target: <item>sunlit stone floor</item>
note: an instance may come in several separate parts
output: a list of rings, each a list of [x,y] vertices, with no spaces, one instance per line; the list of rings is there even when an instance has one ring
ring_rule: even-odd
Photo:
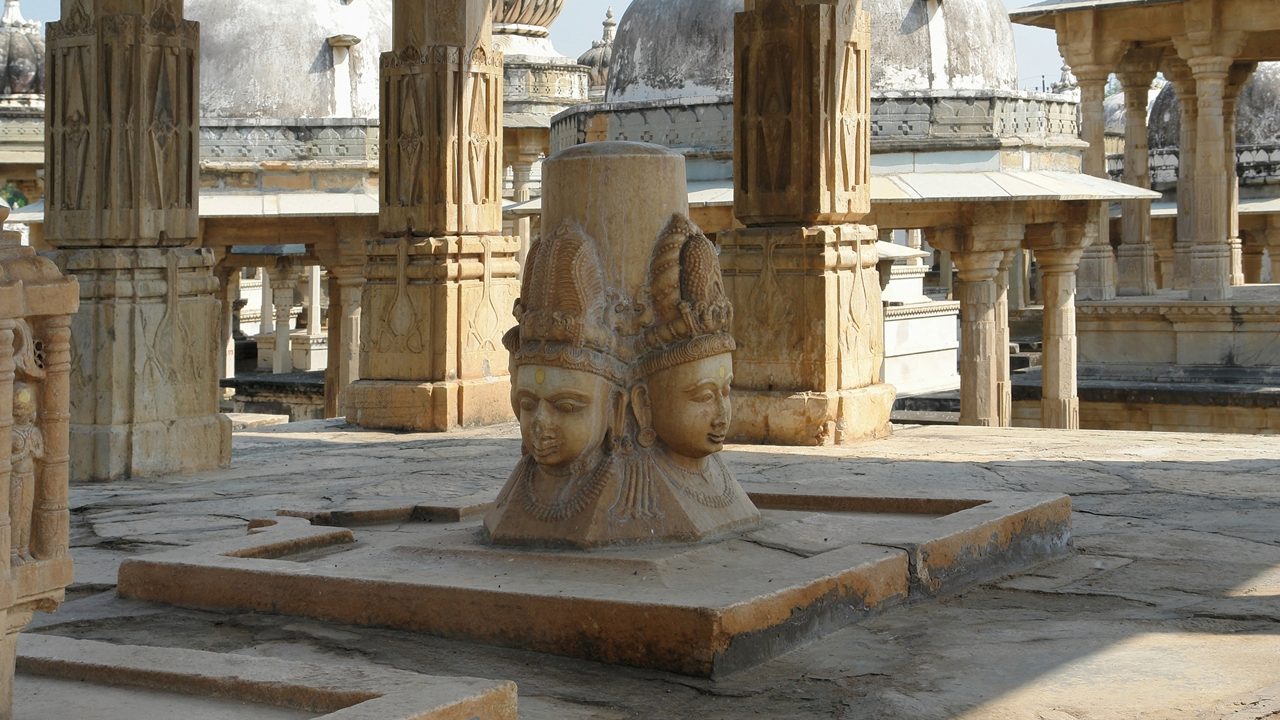
[[[1093,718],[1265,718],[1280,710],[1280,439],[1247,436],[1045,431],[942,427],[900,428],[892,439],[841,448],[731,447],[727,458],[740,479],[883,492],[895,489],[1020,490],[1069,493],[1074,500],[1075,555],[938,602],[895,609],[752,669],[715,682],[431,638],[404,632],[350,627],[267,615],[206,613],[120,600],[114,596],[115,568],[128,555],[244,533],[246,522],[285,507],[323,509],[496,493],[519,451],[514,425],[442,436],[354,432],[337,422],[323,421],[249,430],[236,435],[233,467],[218,472],[72,488],[73,548],[78,580],[57,616],[38,616],[31,631],[126,643],[190,648],[355,666],[379,664],[434,674],[489,677],[517,681],[523,718],[1004,718],[1062,720]]]

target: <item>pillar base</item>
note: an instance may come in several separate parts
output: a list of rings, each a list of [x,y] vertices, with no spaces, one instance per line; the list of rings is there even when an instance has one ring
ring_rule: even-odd
[[[1070,430],[1079,429],[1079,400],[1076,396],[1069,398],[1041,398],[1041,427],[1045,428],[1066,429]]]
[[[1213,301],[1230,299],[1231,293],[1232,263],[1232,249],[1227,243],[1198,244],[1190,250],[1190,275],[1189,301]]]
[[[477,427],[515,421],[510,398],[510,377],[504,376],[498,378],[430,383],[386,380],[357,380],[345,390],[342,397],[346,418],[349,423],[372,429],[437,432],[466,427]]]
[[[1155,268],[1156,259],[1154,249],[1150,244],[1140,243],[1121,245],[1116,252],[1117,276],[1116,295],[1121,296],[1144,296],[1156,294],[1157,286]]]
[[[326,370],[328,362],[328,335],[312,335],[303,332],[290,335],[292,364],[295,371],[305,372]]]
[[[70,431],[71,482],[93,482],[178,473],[199,472],[229,465],[231,452],[231,422],[224,414],[209,415],[143,423],[112,425],[82,425],[71,423]]]
[[[896,395],[895,387],[887,384],[875,384],[868,387],[830,392],[755,391],[735,388],[733,392],[733,422],[730,432],[731,442],[808,446],[837,444],[886,437],[891,434],[890,414]]]

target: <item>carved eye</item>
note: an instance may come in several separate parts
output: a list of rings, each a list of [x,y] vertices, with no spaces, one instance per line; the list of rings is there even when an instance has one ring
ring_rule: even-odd
[[[530,397],[522,397],[519,401],[519,407],[522,412],[533,412],[537,406],[537,400]]]
[[[693,395],[691,399],[695,402],[702,403],[711,403],[715,398],[715,393],[709,390],[701,390]]]
[[[562,399],[555,403],[556,408],[559,412],[568,414],[578,412],[584,408],[585,404],[574,400]]]

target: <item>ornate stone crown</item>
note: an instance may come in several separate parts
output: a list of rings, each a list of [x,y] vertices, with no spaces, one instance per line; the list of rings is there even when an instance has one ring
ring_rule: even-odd
[[[654,317],[640,338],[637,351],[639,376],[645,377],[682,363],[691,362],[734,350],[736,345],[732,335],[733,308],[725,292],[716,246],[689,219],[677,213],[662,232],[652,254],[649,273],[649,294]]]
[[[623,386],[629,377],[624,364],[618,357],[615,333],[608,323],[609,297],[603,270],[595,244],[576,223],[564,223],[547,237],[534,243],[526,260],[520,299],[516,302],[515,315],[519,324],[504,336],[504,343],[512,355],[513,365],[542,364],[590,372]]]

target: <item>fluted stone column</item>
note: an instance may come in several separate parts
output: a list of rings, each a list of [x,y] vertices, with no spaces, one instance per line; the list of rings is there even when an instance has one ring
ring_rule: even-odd
[[[1000,378],[1000,326],[997,319],[1000,293],[997,278],[1004,255],[1001,251],[960,252],[953,255],[958,272],[957,296],[961,304],[960,372],[961,376],[961,398],[960,425],[999,427],[1001,423]]]
[[[1229,57],[1213,55],[1188,58],[1196,86],[1198,115],[1196,146],[1196,178],[1195,185],[1196,207],[1196,242],[1191,251],[1191,276],[1189,300],[1225,300],[1231,297],[1232,261],[1228,222],[1229,205],[1228,170],[1225,151],[1227,146],[1224,103],[1228,74],[1232,61]]]
[[[1230,70],[1223,103],[1224,131],[1226,140],[1224,152],[1227,171],[1226,179],[1228,192],[1227,207],[1228,240],[1231,250],[1231,282],[1233,286],[1245,284],[1246,280],[1243,265],[1243,245],[1240,233],[1239,210],[1239,179],[1236,167],[1236,138],[1237,104],[1239,94],[1256,68],[1256,63],[1236,63]]]
[[[349,422],[372,428],[439,431],[512,420],[508,355],[501,336],[516,323],[512,309],[519,292],[518,240],[502,234],[502,55],[492,46],[492,0],[393,0],[392,50],[382,55],[379,235],[369,242],[362,312],[360,378],[345,390],[344,409]]]
[[[73,479],[95,480],[210,469],[230,462],[230,422],[218,412],[221,308],[211,251],[195,248],[198,236],[198,25],[184,20],[182,0],[62,0],[62,20],[48,25],[48,97],[45,237],[60,268],[80,279],[82,303],[74,322],[70,436]]]
[[[1093,216],[1094,212],[1090,207],[1086,213],[1079,213],[1079,221],[1059,222],[1027,227],[1027,246],[1034,249],[1041,273],[1043,304],[1043,335],[1041,413],[1041,426],[1045,428],[1074,429],[1079,428],[1079,403],[1077,389],[1077,337],[1076,333],[1075,286],[1077,267],[1085,247],[1092,241],[1093,224],[1085,219],[1085,215]]]
[[[1010,282],[1009,278],[1017,250],[1006,250],[1001,261],[996,278],[996,303],[995,320],[997,327],[996,349],[998,414],[1000,427],[1011,427],[1012,411],[1012,390],[1010,360],[1009,301]]]
[[[235,355],[236,351],[234,334],[235,324],[235,306],[240,294],[240,268],[227,267],[219,269],[218,276],[220,288],[220,298],[222,303],[221,344],[223,349],[220,366],[220,377],[225,378],[235,378]]]
[[[268,268],[267,273],[270,278],[273,291],[274,305],[274,351],[272,365],[272,374],[288,373],[293,371],[292,355],[290,351],[290,338],[291,334],[290,319],[294,294],[297,283],[296,267],[289,258],[279,258],[275,265]]]
[[[1151,83],[1155,76],[1158,57],[1143,57],[1136,60],[1127,60],[1124,71],[1119,75],[1123,85],[1126,109],[1126,126],[1123,181],[1127,184],[1143,188],[1150,188],[1147,111]],[[1157,289],[1155,255],[1151,240],[1151,200],[1126,200],[1121,203],[1123,215],[1121,244],[1117,250],[1117,296],[1142,296],[1154,294]]]
[[[1072,69],[1079,83],[1081,94],[1081,136],[1089,145],[1084,154],[1083,172],[1096,177],[1107,178],[1105,146],[1105,118],[1104,111],[1105,87],[1112,68],[1099,65],[1083,65]],[[1099,216],[1095,221],[1099,229],[1099,241],[1087,249],[1081,260],[1077,278],[1078,290],[1081,299],[1096,300],[1110,300],[1116,298],[1116,264],[1109,238],[1109,219],[1105,205],[1099,209]]]
[[[1196,225],[1195,216],[1196,201],[1195,154],[1198,113],[1194,81],[1190,68],[1181,59],[1173,58],[1166,64],[1164,72],[1173,84],[1180,106],[1179,147],[1176,198],[1178,210],[1174,243],[1174,259],[1172,281],[1168,286],[1177,289],[1189,289],[1191,274],[1191,249],[1194,245]]]

